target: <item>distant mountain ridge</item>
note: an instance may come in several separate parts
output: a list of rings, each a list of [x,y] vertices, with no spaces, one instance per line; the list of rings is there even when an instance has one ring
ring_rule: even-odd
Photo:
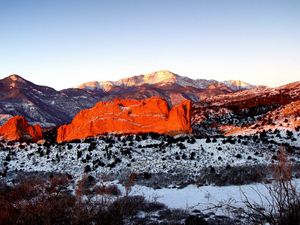
[[[37,85],[31,82],[26,80],[20,76],[14,74],[5,78],[0,81],[0,121],[1,124],[12,116],[21,115],[26,117],[30,123],[39,123],[43,126],[54,126],[70,121],[77,112],[84,108],[92,107],[101,97],[101,93],[92,93],[84,90],[76,89],[69,89],[58,91],[50,87]]]
[[[81,84],[76,87],[80,89],[97,90],[102,90],[108,92],[114,88],[117,87],[125,88],[142,86],[145,85],[158,85],[162,86],[170,84],[176,84],[180,86],[187,87],[191,87],[199,89],[205,89],[212,85],[218,85],[225,84],[229,88],[235,90],[243,90],[255,88],[257,86],[242,81],[236,80],[232,80],[221,82],[215,80],[197,79],[192,79],[188,77],[178,75],[169,71],[165,70],[154,72],[152,73],[125,78],[115,81],[94,81]]]
[[[279,128],[290,129],[297,129],[300,125],[300,81],[298,81],[275,88],[256,88],[222,95],[214,96],[204,99],[200,102],[194,103],[192,122],[194,126],[201,132],[208,130],[212,128],[216,131],[221,127],[222,131],[228,134],[240,134],[259,131]]]
[[[100,101],[109,101],[116,98],[123,99],[135,99],[139,100],[156,96],[166,99],[170,106],[179,104],[184,100],[190,100],[193,102],[198,102],[221,95],[232,94],[241,90],[252,90],[252,88],[261,89],[261,87],[254,86],[240,81],[233,81],[221,82],[213,80],[198,79],[196,80],[181,76],[171,72],[164,70],[148,74],[130,77],[113,82],[109,81],[105,82],[92,82],[86,83],[77,88],[71,88],[58,91],[50,87],[37,85],[15,74],[0,80],[0,125],[13,116],[20,115],[25,117],[32,124],[39,123],[44,127],[57,126],[63,124],[70,123],[72,119],[77,113],[83,109],[90,108]]]

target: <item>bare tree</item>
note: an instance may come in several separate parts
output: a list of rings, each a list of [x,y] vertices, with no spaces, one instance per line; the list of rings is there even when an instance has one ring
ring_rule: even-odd
[[[267,190],[267,194],[262,193],[258,189],[256,192],[260,199],[260,202],[255,202],[249,199],[249,197],[245,192],[241,191],[244,200],[245,208],[244,212],[250,219],[252,223],[257,224],[262,224],[264,221],[272,225],[295,225],[300,224],[300,195],[297,189],[296,185],[292,180],[292,164],[288,162],[288,157],[285,149],[281,146],[279,153],[278,162],[272,166],[273,176],[273,180],[271,184],[265,185]]]

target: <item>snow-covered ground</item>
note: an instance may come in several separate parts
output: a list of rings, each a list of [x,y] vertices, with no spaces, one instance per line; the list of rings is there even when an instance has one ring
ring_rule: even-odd
[[[199,209],[200,210],[206,210],[209,208],[215,208],[218,204],[223,203],[230,203],[235,206],[240,207],[244,206],[243,202],[245,199],[242,193],[243,192],[253,201],[260,202],[260,198],[257,191],[263,195],[268,197],[268,190],[265,185],[261,184],[250,184],[252,185],[230,186],[204,186],[198,187],[195,185],[190,185],[186,187],[180,189],[174,188],[169,188],[155,189],[143,186],[137,185],[132,188],[131,195],[142,195],[147,199],[151,201],[157,201],[163,203],[171,208],[179,208],[189,210]]]
[[[57,144],[48,145],[44,144],[25,144],[16,143],[12,145],[5,142],[0,146],[0,173],[13,174],[16,172],[43,172],[68,173],[76,178],[80,178],[84,174],[88,173],[94,176],[98,176],[101,174],[109,174],[117,177],[125,173],[143,173],[158,174],[162,173],[170,175],[178,175],[190,177],[197,177],[202,173],[204,168],[208,168],[212,169],[217,168],[248,166],[268,165],[276,162],[278,150],[282,144],[288,146],[290,153],[290,159],[294,162],[300,162],[299,152],[300,142],[299,133],[293,133],[293,138],[288,137],[284,132],[279,135],[272,133],[265,135],[262,139],[258,136],[253,136],[222,138],[197,138],[190,136],[172,138],[164,136],[157,137],[123,136],[108,136],[89,141],[89,142]]]
[[[262,207],[268,209],[272,200],[269,190],[272,184],[268,184],[254,183],[256,184],[245,185],[237,186],[239,185],[223,186],[203,186],[199,187],[192,185],[179,189],[175,188],[169,188],[155,189],[138,185],[133,186],[130,195],[139,195],[144,196],[146,200],[160,202],[171,208],[183,209],[191,212],[195,210],[199,210],[205,213],[213,212],[216,215],[228,215],[229,213],[227,205],[238,208],[245,208],[245,202],[246,200],[252,203],[256,203]],[[291,183],[300,191],[300,179],[294,179]],[[123,186],[119,185],[119,187],[124,194],[125,190]]]
[[[15,175],[27,176],[27,173],[45,177],[59,173],[67,173],[71,179],[70,190],[74,191],[82,178],[92,176],[98,183],[116,184],[123,194],[127,193],[124,186],[129,179],[129,175],[137,175],[136,180],[132,181],[130,195],[134,196],[141,195],[151,202],[156,201],[164,204],[173,210],[178,209],[197,216],[201,214],[207,218],[222,217],[233,218],[226,205],[244,208],[245,195],[250,200],[268,209],[267,200],[269,196],[268,190],[264,184],[252,182],[260,182],[269,175],[257,181],[255,175],[255,170],[265,169],[271,164],[276,163],[278,159],[278,152],[284,144],[289,155],[288,159],[294,163],[300,163],[299,151],[300,145],[300,132],[272,131],[266,133],[243,136],[201,138],[193,135],[172,137],[160,135],[137,135],[127,136],[109,135],[87,140],[78,140],[73,143],[52,144],[48,143],[33,144],[5,142],[0,140],[0,181],[4,180],[11,184],[18,180]],[[245,185],[227,185],[236,183],[234,179],[232,183],[226,181],[232,179],[231,177],[238,177]],[[224,186],[216,186],[217,182],[210,180],[211,176],[222,181]],[[300,179],[294,181],[300,186]],[[246,171],[242,176],[239,171]],[[248,180],[248,169],[251,173]]]

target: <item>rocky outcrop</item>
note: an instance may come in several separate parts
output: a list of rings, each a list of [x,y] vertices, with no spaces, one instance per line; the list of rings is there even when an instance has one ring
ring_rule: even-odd
[[[50,87],[35,84],[15,74],[0,80],[0,125],[4,124],[8,119],[8,117],[19,115],[25,116],[30,123],[38,123],[45,128],[60,126],[60,125],[70,123],[72,119],[79,111],[93,106],[100,101],[108,101],[116,98],[129,99],[135,99],[139,100],[155,96],[158,96],[167,100],[170,106],[177,105],[181,100],[185,99],[197,102],[206,98],[222,94],[236,92],[238,84],[232,85],[228,85],[224,82],[219,82],[215,80],[193,79],[176,74],[165,70],[147,74],[129,77],[116,81],[94,81],[83,84],[74,88],[69,88],[58,91]],[[245,89],[250,86],[238,86],[238,90]]]
[[[41,125],[35,125],[33,126],[29,125],[25,118],[22,116],[15,116],[7,121],[4,125],[0,127],[0,136],[7,140],[14,141],[33,141],[35,142],[41,139],[42,139],[42,130],[40,126]]]
[[[93,108],[81,111],[75,116],[71,124],[59,127],[57,134],[57,142],[70,141],[76,139],[81,139],[107,133],[116,133],[129,134],[153,132],[168,134],[191,133],[191,103],[188,99],[184,101],[170,110],[167,101],[157,97],[154,97],[143,100],[124,100],[116,99],[110,102],[98,102]]]

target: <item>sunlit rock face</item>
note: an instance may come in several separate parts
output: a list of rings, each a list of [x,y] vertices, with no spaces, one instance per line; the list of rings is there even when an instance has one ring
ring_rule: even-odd
[[[116,99],[110,102],[99,102],[92,108],[80,111],[74,118],[71,124],[59,127],[57,135],[57,142],[70,141],[76,139],[81,139],[106,133],[114,133],[129,134],[153,132],[159,133],[170,134],[191,133],[191,102],[187,99],[171,109],[170,110],[167,101],[157,97],[153,97],[143,100],[124,100]]]
[[[15,116],[8,120],[4,125],[0,127],[0,136],[6,140],[13,141],[33,141],[35,142],[43,138],[42,135],[42,130],[39,124],[33,126],[29,125],[25,118],[22,116]]]

